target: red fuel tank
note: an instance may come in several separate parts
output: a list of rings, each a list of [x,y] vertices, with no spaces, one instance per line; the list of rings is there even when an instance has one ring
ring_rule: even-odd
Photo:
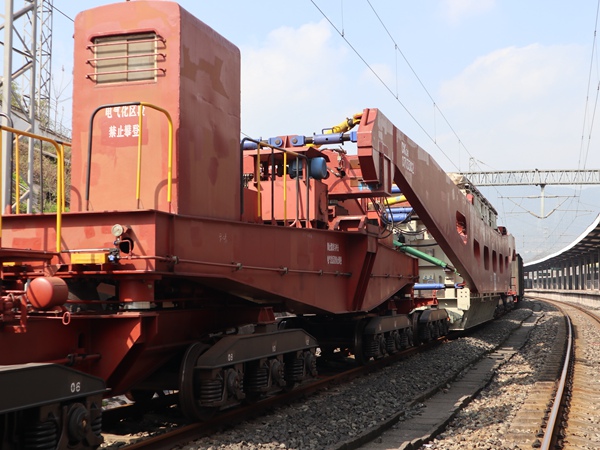
[[[55,277],[41,277],[33,280],[27,288],[26,293],[27,298],[34,308],[40,310],[48,310],[57,306],[61,306],[67,301],[68,295],[68,288],[66,282],[62,279]]]

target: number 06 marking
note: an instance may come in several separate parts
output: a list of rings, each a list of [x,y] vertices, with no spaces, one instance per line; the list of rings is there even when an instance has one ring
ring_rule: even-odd
[[[72,382],[70,386],[71,393],[79,393],[81,390],[81,382]]]

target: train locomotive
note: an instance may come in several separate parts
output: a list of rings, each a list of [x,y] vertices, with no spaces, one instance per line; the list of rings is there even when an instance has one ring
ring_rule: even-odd
[[[75,20],[73,118],[70,194],[67,209],[63,143],[53,142],[58,152],[56,213],[22,214],[7,211],[1,222],[0,380],[0,440],[2,448],[96,448],[102,441],[102,398],[126,393],[139,402],[165,390],[178,391],[180,410],[191,420],[200,420],[212,412],[292,388],[317,376],[317,358],[352,357],[363,363],[443,335],[451,328],[467,328],[491,319],[499,306],[515,299],[513,269],[518,260],[513,237],[495,223],[494,212],[477,191],[450,178],[431,156],[400,131],[377,109],[368,108],[319,134],[276,136],[265,140],[240,139],[240,53],[236,47],[174,2],[138,0],[106,5],[80,13]],[[4,138],[19,131],[3,126]]]

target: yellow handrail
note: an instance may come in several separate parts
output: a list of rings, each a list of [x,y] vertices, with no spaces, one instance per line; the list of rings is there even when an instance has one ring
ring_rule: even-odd
[[[284,152],[283,157],[283,198],[284,218],[284,226],[287,226],[287,152]]]
[[[260,161],[260,145],[257,145],[256,168],[255,168],[257,179],[257,217],[262,220],[262,210],[261,199],[262,195],[261,190],[261,184]],[[273,218],[273,211],[272,216]]]
[[[61,238],[62,216],[62,212],[64,212],[65,204],[64,163],[64,143],[49,138],[13,128],[0,125],[0,131],[5,130],[4,131],[15,134],[18,136],[23,136],[50,143],[55,147],[57,154],[58,161],[57,168],[57,200],[56,215],[57,219],[56,228],[56,251],[61,252]],[[2,227],[2,214],[0,214],[0,237],[1,239]],[[2,184],[2,172],[0,169],[0,187]],[[2,133],[0,132],[0,148],[2,144]]]
[[[169,204],[169,211],[171,211],[172,193],[173,152],[173,122],[171,116],[167,110],[152,104],[145,102],[137,101],[135,102],[129,102],[105,104],[97,107],[93,112],[90,119],[90,123],[88,141],[88,161],[85,192],[85,209],[89,210],[90,183],[93,136],[93,125],[96,114],[101,110],[108,108],[127,106],[138,106],[138,125],[139,127],[138,140],[137,171],[136,178],[136,199],[137,207],[140,208],[141,188],[141,173],[142,151],[142,137],[143,133],[142,124],[142,107],[148,107],[163,113],[166,117],[168,122],[168,167],[167,200]]]
[[[256,185],[258,197],[257,200],[258,218],[262,218],[261,191],[261,175],[260,171],[261,165],[260,159],[261,151],[261,146],[267,147],[272,149],[272,151],[277,151],[283,153],[283,195],[284,217],[284,225],[287,225],[287,155],[295,156],[296,158],[306,160],[308,172],[308,158],[304,155],[285,148],[270,144],[264,141],[260,141],[249,138],[244,138],[242,142],[248,141],[256,144],[256,162],[255,166],[256,178]],[[309,183],[307,179],[307,203],[306,219],[308,224],[310,220],[310,212],[308,198]],[[271,211],[271,218],[274,223],[274,211]],[[296,221],[299,219],[298,210],[296,216]],[[299,170],[296,167],[296,172]]]
[[[138,136],[138,152],[137,156],[136,189],[136,208],[140,209],[141,185],[141,174],[142,152],[142,135],[143,131],[142,120],[142,113],[143,107],[141,103],[138,106],[138,127],[139,131]]]
[[[152,104],[145,102],[139,102],[138,110],[139,122],[138,152],[136,195],[137,204],[139,209],[139,206],[141,194],[141,182],[142,138],[142,107],[148,107],[163,113],[166,117],[168,122],[168,171],[167,196],[167,200],[170,206],[172,199],[172,171],[173,149],[173,126],[172,119],[167,110]]]
[[[67,172],[66,171],[64,157],[64,146],[71,147],[71,143],[67,143],[59,142],[60,146],[61,144],[61,149],[63,153],[63,158],[61,163],[62,167],[63,168],[60,168],[61,173],[63,174],[62,179],[62,193],[63,193],[61,205],[62,207],[62,211],[64,214],[66,207],[65,203],[66,199],[66,191],[65,182],[66,176],[63,175]]]
[[[15,185],[16,208],[16,214],[20,214],[20,177],[19,173],[20,165],[19,137],[17,136],[14,140],[16,149],[15,156],[16,177],[15,181],[16,187]]]

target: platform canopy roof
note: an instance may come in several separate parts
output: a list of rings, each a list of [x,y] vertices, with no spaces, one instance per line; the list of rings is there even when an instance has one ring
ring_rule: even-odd
[[[541,259],[524,264],[524,268],[527,272],[550,268],[563,262],[594,251],[599,251],[600,247],[600,213],[591,225],[577,238],[570,244],[561,250],[545,257]]]

